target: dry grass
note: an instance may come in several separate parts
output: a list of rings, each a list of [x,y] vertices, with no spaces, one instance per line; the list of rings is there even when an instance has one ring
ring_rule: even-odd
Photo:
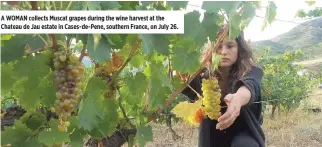
[[[315,96],[303,101],[303,104],[297,109],[288,113],[282,113],[273,120],[268,117],[270,116],[265,116],[264,121],[263,127],[266,135],[266,143],[268,147],[322,147],[322,113],[316,114],[310,113],[306,111],[308,106],[309,107],[313,106],[322,108],[322,95]],[[156,124],[152,123],[153,130],[154,134],[153,138],[153,142],[147,143],[146,147],[197,147],[198,141],[198,132],[197,128],[191,127],[183,123],[178,123],[173,126],[174,131],[180,136],[180,139],[173,139],[172,134],[168,127],[166,125]],[[313,91],[313,95],[322,94],[322,89],[317,89]]]

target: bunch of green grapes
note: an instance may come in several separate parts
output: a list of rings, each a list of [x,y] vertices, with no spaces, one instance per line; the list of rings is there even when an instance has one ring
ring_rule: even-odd
[[[220,111],[221,109],[220,102],[221,95],[220,88],[218,84],[218,82],[216,78],[211,77],[211,78],[202,80],[202,84],[203,98],[204,112],[209,118],[213,120],[217,120],[220,116],[221,115]]]
[[[58,126],[60,131],[65,131],[69,124],[68,119],[71,115],[76,109],[81,99],[83,92],[82,88],[84,84],[84,68],[83,64],[79,61],[77,57],[67,50],[61,45],[58,50],[54,52],[54,57],[53,61],[55,81],[57,90],[56,95],[57,100],[55,102],[55,108],[51,108],[52,111],[56,112],[60,119],[60,125]]]

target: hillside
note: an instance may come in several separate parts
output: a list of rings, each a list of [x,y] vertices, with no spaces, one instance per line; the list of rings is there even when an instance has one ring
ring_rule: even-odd
[[[280,35],[270,40],[266,40],[253,42],[251,44],[255,51],[256,50],[261,49],[265,47],[270,46],[271,48],[271,55],[281,54],[282,53],[286,50],[296,50],[301,49],[305,54],[302,60],[318,58],[322,56],[322,18],[316,18],[316,19],[305,22],[299,25],[288,32]]]

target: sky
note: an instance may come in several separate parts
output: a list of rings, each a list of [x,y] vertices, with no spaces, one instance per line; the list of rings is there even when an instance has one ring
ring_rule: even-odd
[[[294,17],[297,11],[300,9],[308,10],[318,6],[318,7],[322,7],[322,1],[317,1],[316,4],[310,7],[306,4],[304,0],[276,0],[274,1],[277,7],[277,14],[275,18],[276,20],[270,25],[268,25],[264,31],[261,31],[263,24],[263,18],[258,17],[254,17],[254,18],[249,25],[244,31],[246,39],[250,39],[251,41],[255,41],[271,39],[281,34],[285,33],[289,31],[293,28],[299,24],[295,24],[307,21],[307,19],[305,20],[301,20],[300,18],[296,18]],[[187,11],[196,10],[200,10],[202,5],[202,0],[190,1],[187,8]],[[262,10],[258,10],[257,9],[256,14],[264,17],[266,12],[265,8],[260,9]],[[266,8],[267,2],[267,1],[262,1],[262,6]],[[278,20],[292,21],[293,23],[281,21]]]

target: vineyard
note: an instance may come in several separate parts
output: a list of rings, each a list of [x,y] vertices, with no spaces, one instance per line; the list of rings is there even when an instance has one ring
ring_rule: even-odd
[[[184,17],[184,34],[1,34],[1,125],[2,133],[1,146],[22,147],[52,147],[83,146],[94,147],[98,146],[119,147],[125,144],[129,146],[145,146],[149,142],[153,142],[153,130],[150,122],[165,124],[172,130],[171,123],[183,120],[171,111],[181,102],[185,102],[186,98],[181,93],[193,78],[197,76],[206,65],[206,61],[212,57],[212,68],[218,68],[216,62],[220,58],[209,53],[205,59],[200,59],[203,49],[210,44],[216,49],[225,36],[217,35],[221,24],[228,23],[228,39],[234,39],[246,28],[255,15],[255,11],[262,7],[260,2],[240,1],[211,2],[205,1],[202,5],[203,12],[195,11],[187,12]],[[301,66],[289,66],[304,54],[300,51],[292,52],[286,51],[283,55],[271,57],[267,55],[267,51],[263,49],[264,53],[258,58],[258,62],[264,69],[266,75],[263,79],[263,98],[276,109],[282,108],[289,110],[298,106],[300,101],[308,96],[310,89],[317,81],[322,79],[311,80],[315,75],[303,76],[296,75]],[[151,11],[164,10],[168,11],[183,10],[188,6],[188,1],[173,1],[169,2],[157,1],[152,2],[126,1],[79,2],[75,1],[35,2],[22,1],[24,2],[10,2],[1,4],[1,9],[14,11],[33,10],[46,10],[50,11],[61,10],[147,10]],[[263,29],[274,21],[277,7],[271,0],[267,6]],[[191,75],[189,79],[185,81],[173,75],[174,71]],[[91,60],[89,65],[84,64],[85,57]],[[281,97],[284,99],[277,101],[273,100]],[[180,109],[175,112],[180,114]],[[213,114],[215,119],[218,114]]]

